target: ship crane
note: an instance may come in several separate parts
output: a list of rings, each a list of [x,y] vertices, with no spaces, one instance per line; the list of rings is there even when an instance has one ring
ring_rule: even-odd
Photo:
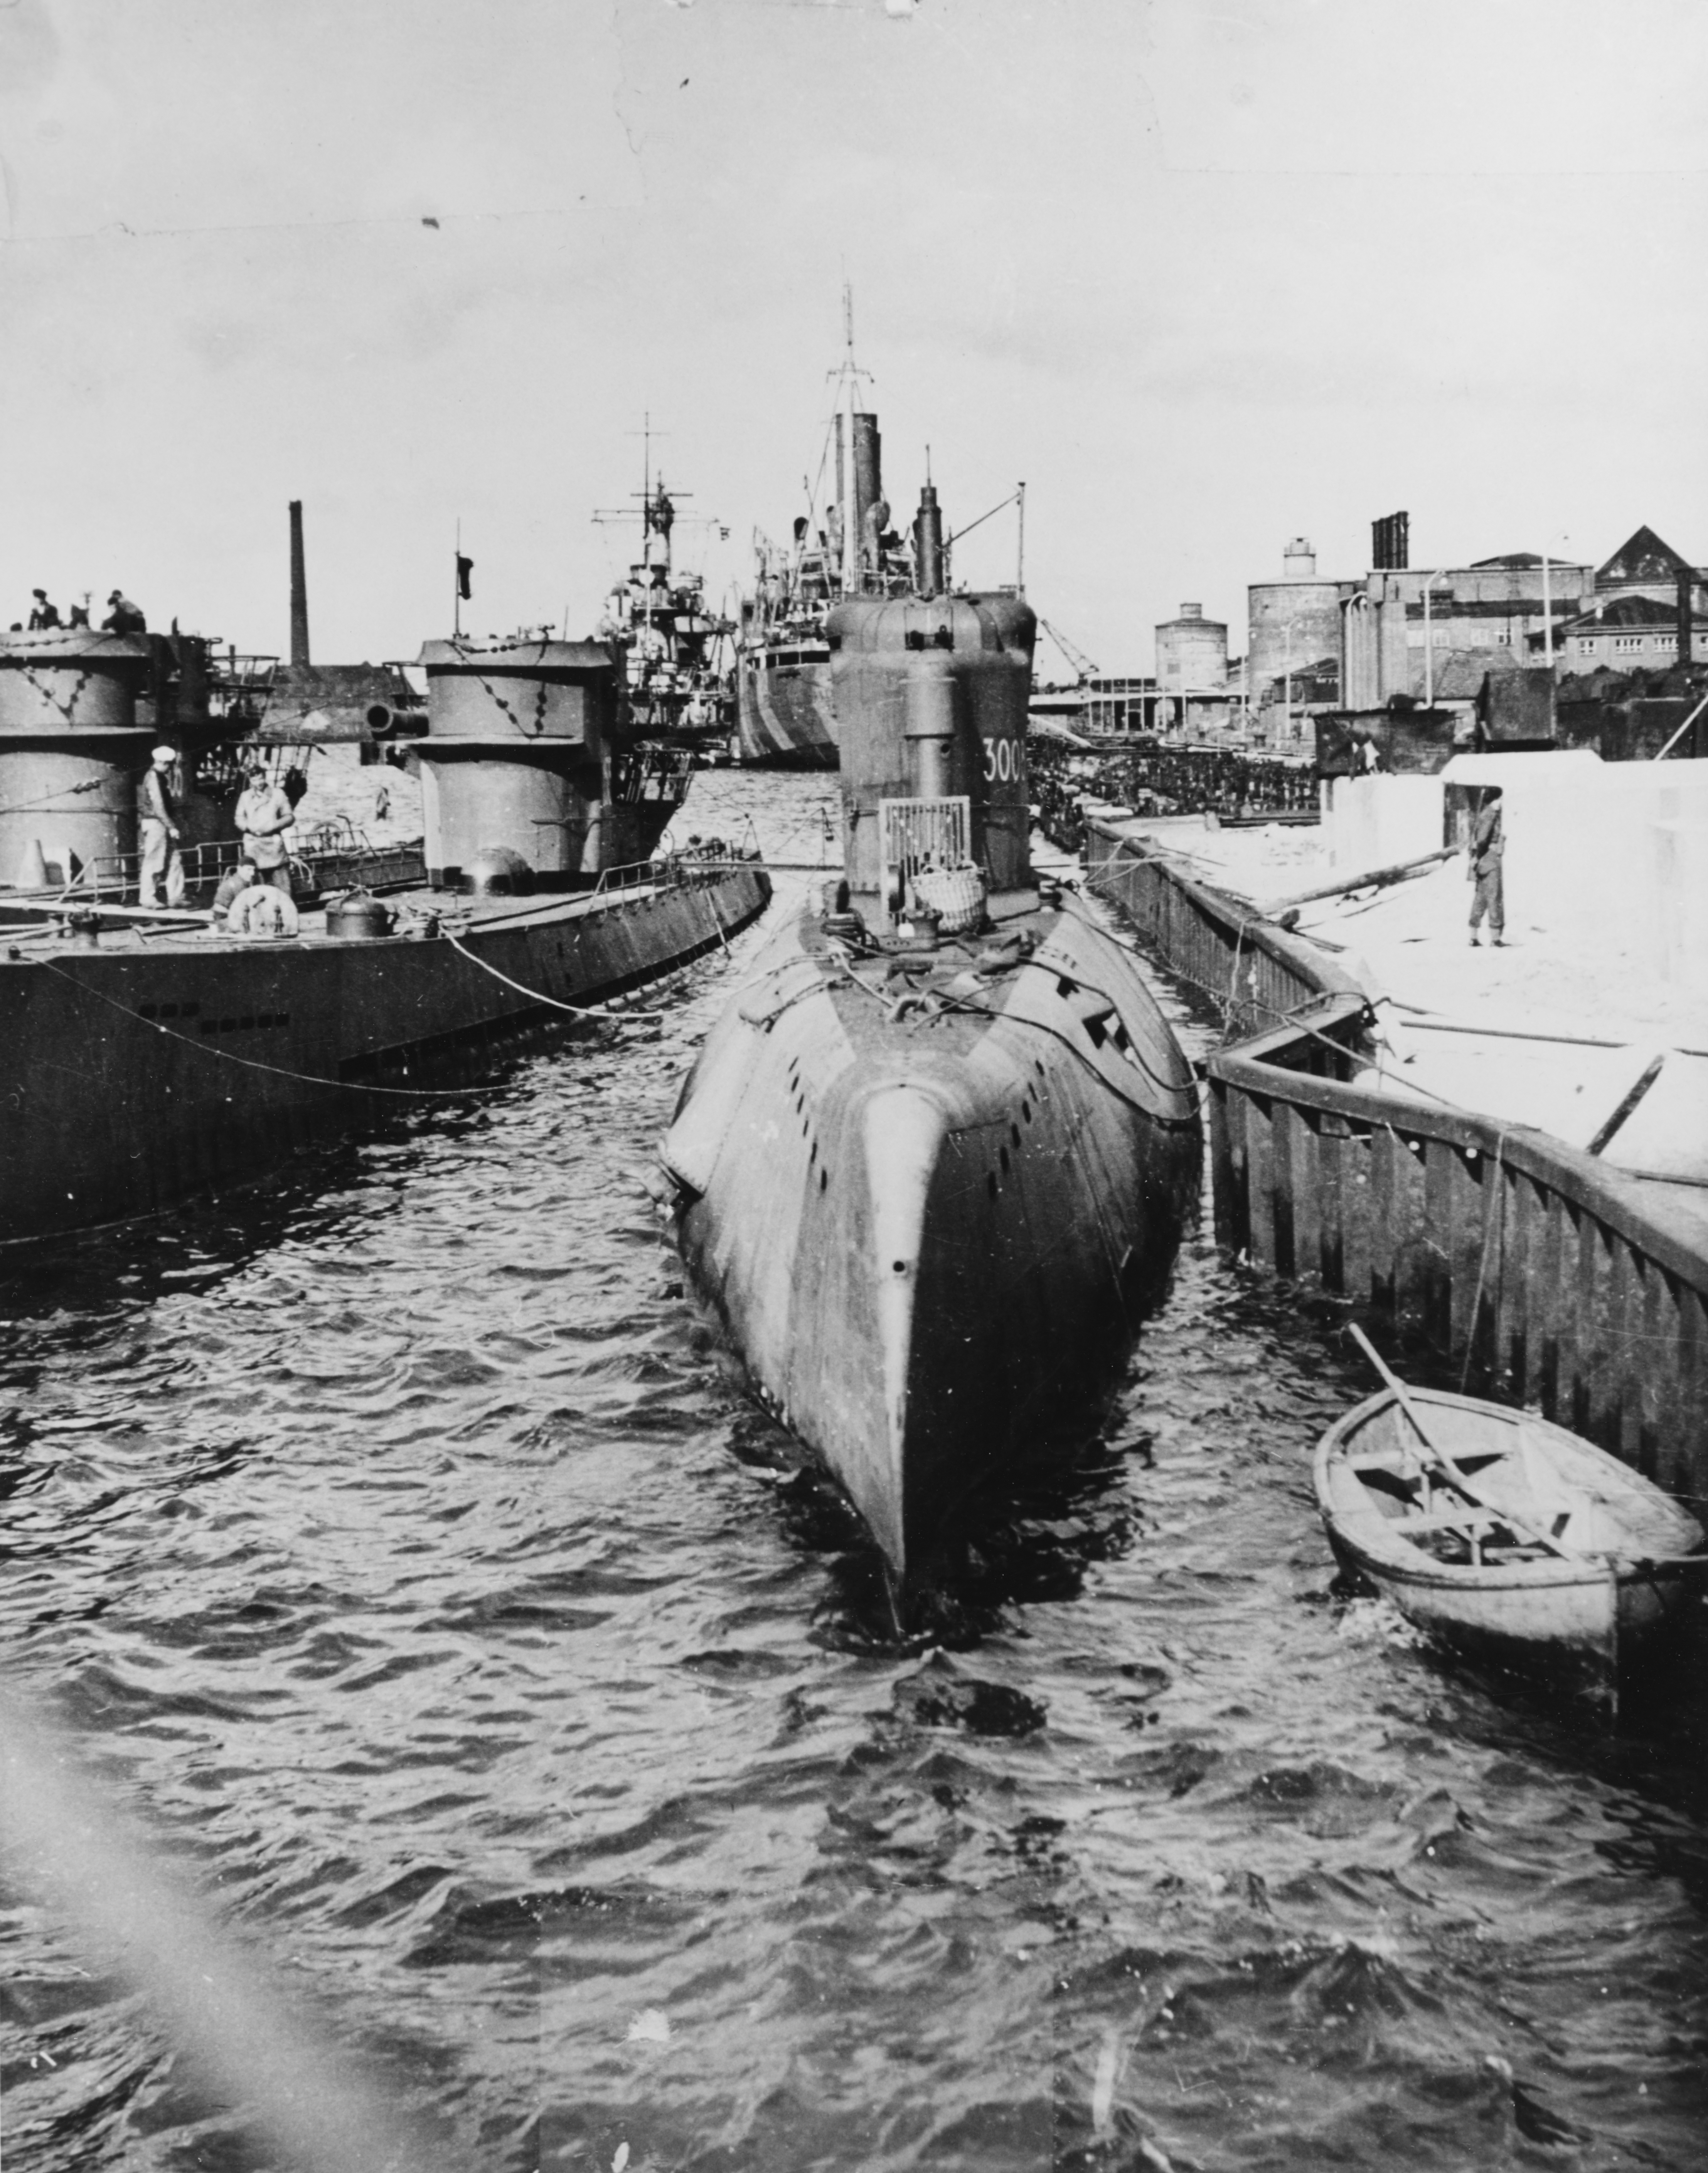
[[[1058,650],[1075,670],[1076,685],[1083,687],[1099,674],[1099,667],[1096,661],[1079,648],[1050,622],[1040,617],[1038,625],[1040,633],[1048,634]]]

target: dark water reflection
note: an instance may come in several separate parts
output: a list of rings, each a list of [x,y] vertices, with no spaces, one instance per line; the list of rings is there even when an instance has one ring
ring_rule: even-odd
[[[1704,1701],[1682,1688],[1650,1722],[1607,1737],[1522,1693],[1446,1669],[1375,1606],[1339,1599],[1308,1486],[1315,1435],[1366,1385],[1330,1315],[1310,1315],[1191,1243],[1100,1445],[1064,1480],[990,1512],[921,1637],[889,1640],[876,1565],[848,1514],[742,1396],[663,1251],[644,1177],[684,1057],[729,984],[713,968],[650,1040],[629,1034],[525,1063],[486,1107],[412,1121],[156,1230],[92,1242],[8,1291],[0,1379],[6,1669],[69,1723],[166,1852],[263,1950],[286,1995],[318,2009],[480,2166],[750,2167],[1698,2166],[1705,2157]],[[240,2119],[175,2066],[144,2004],[95,1972],[8,1868],[3,1917],[8,2166],[256,2168],[275,2162]],[[728,803],[746,793],[785,855],[812,836],[819,785],[714,780],[698,827],[732,828]]]

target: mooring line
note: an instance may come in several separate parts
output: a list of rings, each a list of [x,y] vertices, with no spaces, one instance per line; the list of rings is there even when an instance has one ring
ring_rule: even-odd
[[[469,950],[446,930],[442,936],[459,954],[512,989],[545,1006],[581,1018],[611,1022],[615,1016],[628,1019],[643,1019],[655,1022],[661,1022],[665,1015],[659,1011],[628,1011],[617,1016],[607,1011],[577,1006],[525,987]],[[721,920],[718,930],[722,936]]]
[[[436,1090],[387,1086],[310,1074],[240,1055],[211,1041],[182,1033],[156,1020],[148,1019],[47,959],[33,962],[137,1022],[229,1063],[291,1080],[347,1092],[417,1098],[465,1098],[470,1095],[486,1095],[509,1091],[510,1081],[494,1086]]]

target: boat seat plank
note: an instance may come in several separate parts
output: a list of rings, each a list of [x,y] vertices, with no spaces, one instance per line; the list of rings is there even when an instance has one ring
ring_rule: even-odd
[[[1394,1449],[1347,1455],[1344,1460],[1347,1467],[1355,1472],[1384,1471],[1398,1477],[1414,1476],[1422,1468],[1436,1469],[1431,1460],[1420,1453],[1409,1457]],[[1457,1455],[1455,1461],[1460,1469],[1468,1473],[1485,1471],[1492,1465],[1509,1459],[1507,1450],[1475,1452]]]
[[[1452,1531],[1467,1533],[1492,1529],[1503,1526],[1506,1520],[1500,1516],[1468,1507],[1459,1512],[1449,1512],[1419,1516],[1407,1515],[1391,1520],[1392,1529],[1406,1537]]]

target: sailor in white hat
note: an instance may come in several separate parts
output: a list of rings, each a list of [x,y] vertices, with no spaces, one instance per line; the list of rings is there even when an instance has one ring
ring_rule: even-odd
[[[180,834],[176,801],[170,776],[178,756],[171,746],[159,745],[152,750],[151,766],[142,780],[138,804],[140,855],[138,885],[138,902],[144,905],[160,905],[159,886],[164,877],[165,904],[175,907],[183,902],[186,885],[179,845]]]

